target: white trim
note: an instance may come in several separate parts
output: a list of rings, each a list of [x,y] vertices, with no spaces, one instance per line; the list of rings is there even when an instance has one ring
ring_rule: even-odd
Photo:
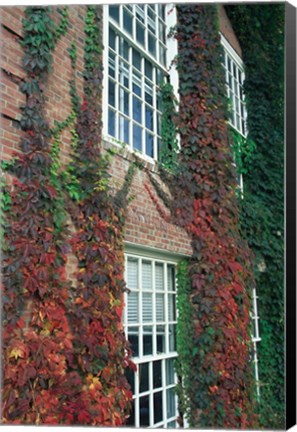
[[[235,63],[237,63],[240,68],[244,70],[244,64],[242,59],[234,49],[222,33],[220,33],[221,41],[222,45],[224,48],[229,54],[233,59]]]

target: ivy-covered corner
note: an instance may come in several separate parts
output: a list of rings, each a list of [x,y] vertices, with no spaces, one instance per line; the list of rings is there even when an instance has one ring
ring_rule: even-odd
[[[248,242],[255,256],[254,269],[259,299],[259,306],[261,341],[259,345],[259,367],[260,389],[259,419],[261,427],[281,429],[285,427],[284,364],[284,186],[284,17],[284,4],[269,5],[247,5],[227,6],[227,12],[241,44],[246,76],[244,86],[248,115],[248,139],[255,143],[255,149],[245,164],[244,181],[244,199],[241,204],[241,232]]]

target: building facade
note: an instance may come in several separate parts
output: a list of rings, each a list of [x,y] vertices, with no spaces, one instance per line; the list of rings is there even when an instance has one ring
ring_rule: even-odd
[[[128,378],[133,394],[133,409],[127,425],[139,427],[177,427],[178,401],[174,390],[177,382],[173,364],[177,356],[176,343],[177,309],[176,265],[182,259],[192,255],[191,241],[183,230],[162,218],[148,192],[146,185],[149,181],[147,171],[138,170],[132,184],[125,231],[125,277],[129,293],[125,293],[124,328],[133,351],[133,359],[137,367],[137,372],[129,374]],[[122,184],[135,151],[152,174],[158,176],[157,163],[161,145],[161,117],[160,84],[165,79],[171,83],[178,99],[178,74],[174,65],[174,58],[178,53],[177,42],[168,36],[169,31],[176,21],[176,11],[173,4],[123,4],[103,6],[103,39],[104,51],[102,131],[105,149],[115,148],[120,150],[112,159],[110,171],[112,189],[116,192]],[[25,77],[22,65],[22,48],[24,8],[20,7],[2,7],[1,12],[2,34],[1,65],[2,69],[1,84],[1,151],[3,160],[10,160],[12,154],[19,151],[19,144],[22,133],[20,125],[21,107],[25,102],[25,96],[19,87]],[[86,6],[70,6],[69,11],[69,29],[66,36],[59,40],[53,56],[52,72],[45,92],[46,102],[46,114],[52,128],[56,122],[63,122],[71,113],[71,102],[69,94],[69,83],[74,77],[68,52],[73,42],[77,48],[77,61],[76,84],[79,96],[83,93],[84,22]],[[220,28],[222,44],[225,50],[224,65],[226,76],[226,89],[231,109],[230,125],[242,136],[246,136],[246,112],[243,92],[244,68],[241,58],[241,49],[223,6],[219,5]],[[71,151],[71,133],[69,128],[62,131],[61,144],[62,164],[68,163]],[[259,338],[256,292],[254,293],[255,356],[254,360],[257,367],[256,343]],[[75,270],[76,262],[73,256],[69,262],[67,270],[70,276]],[[240,184],[244,191],[241,177]]]

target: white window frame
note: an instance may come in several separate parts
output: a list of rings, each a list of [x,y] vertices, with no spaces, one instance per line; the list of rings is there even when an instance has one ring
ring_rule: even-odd
[[[137,357],[132,358],[137,367],[137,371],[134,376],[134,389],[132,389],[133,395],[135,427],[144,427],[155,428],[159,427],[168,428],[177,427],[178,407],[177,394],[173,395],[174,405],[174,415],[168,417],[167,396],[169,390],[172,393],[177,384],[177,377],[173,369],[173,382],[170,383],[166,382],[167,377],[166,372],[167,364],[173,366],[173,362],[177,358],[176,345],[175,350],[170,351],[169,342],[169,326],[174,324],[176,329],[177,318],[176,301],[175,302],[175,319],[169,320],[169,315],[168,299],[171,294],[175,300],[177,295],[176,280],[174,280],[174,290],[168,290],[167,270],[168,266],[172,266],[176,269],[178,258],[148,250],[135,251],[133,247],[130,249],[126,247],[125,254],[125,278],[129,290],[128,275],[128,259],[134,259],[138,260],[138,289],[131,289],[131,292],[138,292],[138,311],[139,323],[128,323],[128,293],[124,296],[125,305],[123,317],[123,322],[126,336],[129,340],[128,324],[131,327],[138,327],[139,352]],[[143,308],[142,296],[144,292],[151,293],[153,300],[152,304],[153,320],[150,322],[144,322],[142,318]],[[152,290],[146,290],[142,289],[142,262],[152,262]],[[145,426],[141,426],[140,415],[140,397],[149,396],[149,425]],[[152,354],[145,355],[143,351],[143,328],[146,326],[152,326]],[[139,372],[141,365],[147,363],[149,372],[148,389],[140,394],[139,390]],[[154,423],[154,394],[162,391],[162,421]],[[160,324],[156,319],[156,295],[161,292],[164,293],[164,321]],[[156,290],[155,268],[158,263],[162,264],[164,269],[164,277],[163,281],[164,289],[160,291]],[[154,362],[161,361],[162,375],[162,386],[154,389],[154,373],[153,375]],[[164,352],[157,352],[157,325],[164,325],[165,329],[164,339],[165,345]]]
[[[108,85],[109,77],[108,68],[109,64],[108,45],[108,39],[110,23],[109,18],[109,5],[103,5],[103,43],[104,47],[103,64],[104,69],[103,78],[103,139],[119,147],[124,147],[131,152],[135,152],[144,159],[152,163],[158,160],[158,139],[160,146],[161,142],[160,131],[157,133],[157,104],[156,95],[154,91],[153,114],[154,130],[152,134],[153,138],[153,157],[145,153],[145,133],[150,131],[145,127],[145,105],[144,98],[139,98],[142,104],[142,122],[138,124],[142,131],[142,147],[141,151],[137,150],[133,147],[133,122],[137,125],[131,111],[128,117],[121,113],[121,117],[125,117],[129,122],[129,143],[125,143],[120,138],[120,133],[123,137],[124,131],[120,132],[118,121],[119,117],[119,106],[118,95],[115,96],[116,114],[115,132],[116,138],[108,134]],[[178,75],[175,65],[171,63],[177,53],[177,41],[173,38],[167,38],[168,30],[176,23],[176,7],[172,4],[164,4],[165,8],[166,38],[166,46],[167,50],[166,59],[166,65],[162,66],[158,61],[135,40],[135,24],[133,27],[133,38],[122,28],[117,27],[115,22],[111,25],[117,28],[116,32],[127,40],[130,46],[140,52],[142,65],[141,78],[141,86],[143,96],[144,94],[144,58],[146,58],[157,68],[161,70],[169,77],[170,81],[173,86],[176,98],[178,95]],[[132,87],[126,92],[129,93],[129,108],[132,112],[132,99],[133,98]],[[115,73],[116,90],[119,86],[118,79],[118,69]],[[134,12],[137,5],[128,5],[122,4],[122,7],[126,6],[132,7]],[[158,59],[159,39],[157,39],[157,57]],[[153,76],[154,83],[156,86],[156,76]],[[115,54],[119,58],[119,51]],[[131,57],[129,62],[132,64]],[[163,114],[159,111],[160,116]]]

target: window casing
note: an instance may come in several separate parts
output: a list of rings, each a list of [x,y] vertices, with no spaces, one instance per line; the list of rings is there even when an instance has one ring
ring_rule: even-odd
[[[161,118],[159,85],[168,75],[167,66],[176,53],[168,53],[167,44],[167,15],[166,10],[167,6],[159,4],[125,4],[114,6],[104,6],[105,20],[109,24],[104,31],[104,45],[106,50],[104,70],[106,71],[104,78],[104,106],[106,106],[103,122],[104,137],[112,138],[113,142],[123,143],[132,150],[137,151],[150,158],[157,160],[161,142],[160,130]]]
[[[137,367],[137,373],[129,372],[128,378],[133,394],[133,410],[127,426],[176,428],[177,406],[177,397],[175,393],[175,388],[177,381],[174,369],[174,360],[177,356],[176,349],[176,298],[175,263],[158,259],[148,258],[127,253],[125,269],[127,286],[129,293],[125,295],[125,306],[124,323],[125,331],[133,351],[133,360]]]
[[[227,93],[230,104],[230,118],[229,120],[232,127],[244,137],[247,135],[247,131],[246,120],[247,116],[245,103],[245,99],[243,91],[243,85],[245,77],[243,63],[241,59],[222,34],[221,36],[221,40],[224,50],[224,60],[223,64],[225,71]]]

